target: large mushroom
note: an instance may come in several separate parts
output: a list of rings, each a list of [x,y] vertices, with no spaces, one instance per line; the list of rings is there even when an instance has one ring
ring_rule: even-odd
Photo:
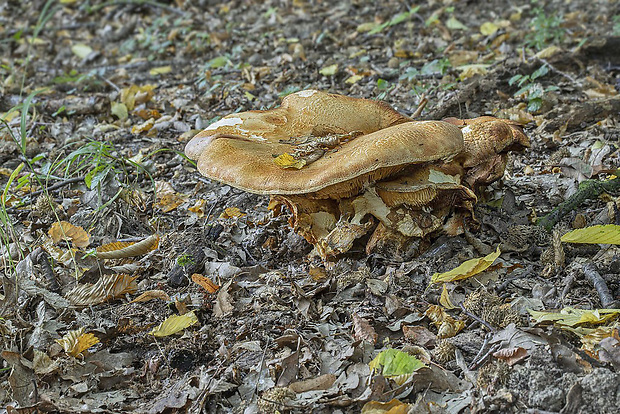
[[[463,185],[463,180],[475,168],[478,155],[487,161],[494,155],[527,145],[527,139],[496,137],[489,125],[503,122],[494,118],[480,122],[455,120],[443,121],[414,121],[381,102],[348,97],[311,90],[306,90],[285,97],[279,108],[261,111],[250,111],[228,115],[195,136],[186,146],[186,154],[197,162],[199,171],[207,177],[253,193],[271,195],[270,208],[277,211],[285,205],[292,213],[291,224],[294,230],[315,246],[316,253],[326,260],[348,251],[356,240],[374,228],[367,249],[372,250],[390,240],[397,240],[400,248],[412,238],[422,239],[441,230],[457,235],[470,222],[475,223],[472,210],[477,198],[470,188],[499,178],[498,161],[477,170],[468,186]],[[477,142],[480,136],[487,140],[505,140],[497,145]]]

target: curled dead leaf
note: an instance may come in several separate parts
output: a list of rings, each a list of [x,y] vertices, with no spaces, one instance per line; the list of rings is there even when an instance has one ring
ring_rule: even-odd
[[[106,244],[101,246],[96,249],[96,254],[99,259],[115,259],[133,257],[142,255],[154,250],[158,247],[159,239],[159,235],[152,235],[139,242],[115,242]]]
[[[56,340],[70,356],[77,357],[90,347],[100,342],[99,340],[93,333],[84,333],[85,327],[78,328],[80,329],[70,331],[61,338]]]

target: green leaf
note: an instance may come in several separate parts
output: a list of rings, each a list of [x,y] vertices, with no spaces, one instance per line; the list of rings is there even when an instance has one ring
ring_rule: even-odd
[[[404,352],[394,349],[388,349],[379,353],[369,364],[370,368],[373,370],[381,372],[382,375],[386,377],[390,377],[410,374],[426,366],[425,364],[418,359]]]
[[[508,84],[511,86],[516,82],[523,78],[523,75],[519,74],[518,74],[516,75],[515,75],[509,79]]]
[[[549,70],[547,65],[545,64],[539,68],[534,72],[530,76],[532,80],[534,80],[547,74]]]

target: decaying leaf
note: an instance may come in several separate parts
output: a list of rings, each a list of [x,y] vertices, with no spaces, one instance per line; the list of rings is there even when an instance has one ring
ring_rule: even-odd
[[[565,307],[559,312],[552,312],[528,310],[528,311],[538,324],[545,322],[553,322],[554,324],[572,327],[578,326],[584,324],[591,324],[596,325],[603,324],[619,316],[620,314],[620,309],[595,309],[591,310],[583,309],[578,309],[570,307]]]
[[[378,335],[374,329],[367,320],[361,317],[357,313],[353,313],[352,318],[353,322],[354,338],[357,340],[364,340],[372,344],[376,343]]]
[[[288,387],[290,390],[296,393],[301,393],[309,391],[318,390],[325,390],[330,388],[333,384],[337,378],[334,374],[325,374],[317,377],[291,383]]]
[[[48,232],[54,243],[57,243],[61,240],[71,241],[77,248],[85,248],[90,244],[88,233],[81,227],[77,226],[65,221],[58,222],[54,222]]]
[[[516,347],[512,348],[507,348],[501,349],[493,353],[493,357],[503,360],[510,366],[514,365],[526,358],[528,354],[526,349],[521,347]]]
[[[159,236],[154,234],[139,242],[115,242],[106,244],[101,246],[96,249],[96,254],[99,259],[115,259],[133,257],[142,255],[154,250],[158,247],[159,241]]]
[[[193,274],[191,277],[192,281],[197,284],[204,288],[208,293],[214,293],[218,291],[219,287],[219,285],[215,284],[211,279],[205,276],[198,274]]]
[[[431,283],[450,282],[465,279],[476,275],[485,270],[494,263],[496,259],[500,256],[501,252],[498,245],[496,251],[484,257],[469,260],[463,263],[456,268],[444,273],[435,273],[431,279]]]
[[[153,336],[160,337],[168,336],[174,334],[183,330],[188,327],[198,323],[198,319],[193,311],[192,311],[182,315],[173,315],[169,317],[159,325],[150,332]]]
[[[56,340],[56,342],[63,346],[64,351],[71,356],[76,357],[80,355],[86,350],[95,344],[99,343],[99,339],[92,333],[84,333],[85,327],[78,328],[80,329],[70,331],[60,339]]]
[[[403,351],[392,349],[388,349],[379,353],[369,364],[371,369],[379,373],[387,378],[391,378],[405,375],[409,375],[418,370],[426,366],[426,365],[416,358]]]
[[[87,306],[94,305],[118,298],[127,293],[134,293],[137,289],[136,276],[133,277],[125,274],[103,274],[95,284],[88,284],[78,285],[65,295],[74,306]]]
[[[574,230],[564,234],[561,238],[561,242],[592,244],[613,244],[617,245],[620,244],[620,225],[607,224],[609,225],[597,225]]]
[[[447,284],[444,284],[443,286],[441,295],[439,301],[442,306],[447,309],[453,309],[458,308],[452,302],[449,291],[448,292]]]
[[[154,299],[160,299],[168,302],[171,300],[169,295],[165,291],[161,290],[150,290],[141,294],[129,303],[140,302],[145,302]]]
[[[404,325],[402,329],[404,337],[407,341],[415,345],[421,346],[427,348],[434,346],[438,339],[436,335],[432,332],[426,328],[422,326],[408,326]]]
[[[429,318],[438,329],[437,338],[448,338],[454,336],[465,327],[464,321],[455,319],[446,312],[442,307],[435,305],[430,305],[428,309],[425,311],[425,315]]]

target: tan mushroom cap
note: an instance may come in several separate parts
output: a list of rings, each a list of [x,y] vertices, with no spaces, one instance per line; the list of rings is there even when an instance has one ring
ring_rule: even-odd
[[[197,135],[186,145],[186,155],[198,161],[198,170],[207,177],[253,193],[264,194],[313,194],[318,198],[342,198],[354,194],[368,183],[392,175],[406,165],[451,159],[463,150],[463,139],[459,128],[443,121],[403,122],[406,118],[383,103],[311,91],[303,91],[284,100],[282,106],[273,110],[248,112],[229,115]],[[314,162],[300,169],[283,169],[273,162],[274,156],[293,152],[295,146],[279,141],[308,134],[322,136],[332,133],[345,134],[359,130],[364,134],[342,144]]]
[[[528,137],[524,133],[520,123],[506,119],[501,119],[489,116],[483,116],[478,118],[461,120],[456,118],[448,118],[443,120],[462,127],[466,157],[464,163],[464,167],[471,167],[486,161],[488,157],[512,151],[518,151],[530,147],[530,142]]]
[[[285,96],[279,108],[267,110],[257,110],[231,114],[212,124],[198,134],[186,145],[185,152],[190,159],[198,160],[205,146],[218,135],[240,137],[254,141],[277,141],[306,135],[323,136],[330,134],[341,134],[356,131],[366,134],[397,124],[411,121],[412,119],[399,113],[384,102],[350,97],[313,90],[305,90]]]

